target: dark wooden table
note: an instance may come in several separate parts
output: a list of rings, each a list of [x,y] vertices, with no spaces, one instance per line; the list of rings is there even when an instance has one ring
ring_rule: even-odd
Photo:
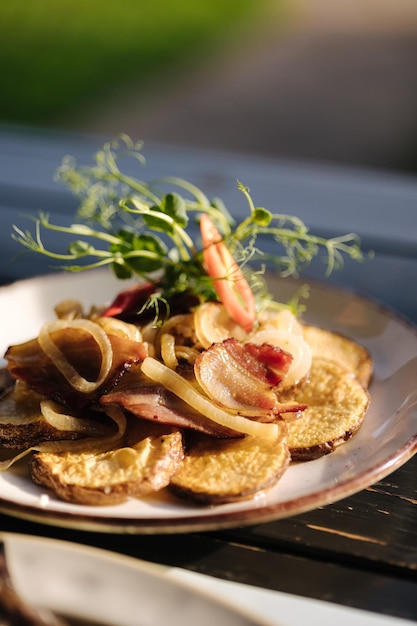
[[[356,494],[343,500],[294,517],[259,525],[220,531],[179,535],[125,535],[77,531],[33,523],[0,515],[0,530],[59,538],[105,548],[151,561],[175,566],[221,578],[417,621],[417,456],[388,477]],[[274,162],[256,158],[191,152],[185,149],[151,146],[151,172],[165,169],[168,162],[175,158],[176,171],[232,203],[237,199],[234,193],[228,191],[227,180],[243,179],[260,198],[259,204],[276,204],[276,210],[298,214],[322,232],[353,230],[362,235],[365,247],[376,249],[375,262],[358,268],[348,264],[337,277],[337,282],[359,290],[392,306],[416,324],[417,320],[417,179],[377,172],[349,171],[319,166]],[[72,209],[72,200],[51,182],[53,172],[63,155],[69,153],[88,158],[101,143],[95,138],[36,135],[4,129],[0,136],[0,164],[1,274],[4,282],[46,270],[42,265],[28,267],[21,258],[14,267],[6,261],[12,249],[5,235],[18,210],[36,211],[42,209],[64,213]]]

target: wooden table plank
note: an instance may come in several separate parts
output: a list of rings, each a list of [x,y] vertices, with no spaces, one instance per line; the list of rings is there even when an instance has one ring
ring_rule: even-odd
[[[335,503],[295,517],[232,531],[233,539],[265,549],[279,546],[296,554],[301,553],[315,558],[319,556],[328,560],[358,567],[398,574],[403,577],[417,578],[417,544],[415,530],[417,526],[417,457],[413,457],[410,461],[391,475],[372,486],[350,497]]]
[[[294,554],[278,545],[264,549],[247,544],[239,543],[238,533],[230,532],[226,538],[223,533],[203,533],[199,534],[138,536],[101,533],[90,533],[35,524],[0,515],[0,530],[56,538],[102,548],[149,561],[182,568],[222,579],[326,601],[388,615],[417,620],[417,580],[394,575],[326,560],[325,556]]]

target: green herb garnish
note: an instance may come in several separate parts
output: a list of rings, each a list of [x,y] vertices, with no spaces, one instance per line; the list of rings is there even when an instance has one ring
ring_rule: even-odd
[[[249,190],[239,182],[238,186],[248,205],[248,216],[237,225],[220,200],[210,201],[204,193],[194,185],[180,178],[170,177],[151,182],[144,182],[122,171],[121,160],[127,158],[136,160],[139,167],[143,165],[142,143],[135,143],[125,135],[107,144],[96,155],[92,166],[79,167],[73,159],[66,157],[55,176],[81,200],[76,215],[77,222],[67,227],[52,224],[47,214],[41,212],[35,220],[35,231],[22,230],[15,225],[12,237],[26,248],[61,262],[59,269],[76,272],[110,265],[118,278],[125,279],[135,276],[158,284],[158,298],[168,303],[175,296],[183,294],[195,296],[201,302],[216,298],[213,282],[204,269],[202,253],[189,231],[190,221],[198,222],[201,213],[207,213],[216,225],[225,243],[243,272],[254,292],[258,302],[269,298],[262,276],[266,263],[274,264],[283,276],[297,276],[322,250],[326,256],[326,275],[342,264],[344,256],[357,260],[363,259],[358,237],[354,234],[327,239],[313,235],[303,221],[293,216],[276,213],[254,205]],[[72,237],[64,254],[45,248],[42,241],[42,233],[47,230]],[[266,236],[273,239],[279,252],[275,254],[265,254],[260,250],[257,240]],[[252,268],[257,260],[263,264],[257,269]]]

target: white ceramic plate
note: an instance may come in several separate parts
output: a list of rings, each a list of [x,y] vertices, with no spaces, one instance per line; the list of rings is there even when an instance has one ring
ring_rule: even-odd
[[[7,565],[13,586],[20,598],[31,606],[52,611],[71,622],[81,620],[84,625],[99,624],[106,626],[150,626],[196,624],[207,626],[218,623],[227,626],[265,626],[269,621],[253,617],[255,610],[240,610],[237,603],[217,599],[213,593],[199,589],[190,582],[171,579],[168,568],[102,550],[62,541],[6,533],[0,537],[3,542]]]
[[[92,530],[111,530],[121,532],[180,532],[216,529],[263,522],[297,514],[338,500],[367,487],[390,473],[408,460],[417,450],[417,329],[387,309],[347,291],[337,290],[321,284],[311,284],[306,321],[340,332],[359,341],[369,349],[374,360],[375,374],[370,390],[371,404],[365,422],[357,435],[330,455],[308,463],[291,465],[276,487],[252,500],[239,503],[207,507],[198,506],[178,500],[166,493],[109,507],[90,507],[66,504],[47,494],[25,475],[12,469],[0,475],[0,509],[14,515],[37,521]],[[9,344],[18,343],[36,336],[42,323],[51,318],[54,305],[64,298],[78,298],[88,305],[110,301],[121,286],[109,274],[101,272],[55,275],[18,282],[0,289],[0,353],[4,353]],[[296,288],[292,280],[277,280],[271,281],[271,290],[282,299],[289,297]]]

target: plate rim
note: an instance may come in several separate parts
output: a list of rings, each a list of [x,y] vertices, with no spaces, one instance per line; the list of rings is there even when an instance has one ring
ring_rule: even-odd
[[[387,476],[403,465],[417,453],[417,432],[399,448],[374,467],[368,468],[351,478],[347,478],[320,493],[321,497],[317,498],[317,492],[312,492],[291,500],[262,505],[258,503],[256,507],[242,510],[222,512],[222,506],[210,507],[211,514],[207,516],[207,507],[202,507],[202,514],[197,514],[190,517],[185,514],[171,518],[155,517],[137,517],[129,515],[121,517],[106,517],[82,512],[82,508],[78,511],[67,511],[53,510],[30,504],[25,504],[5,498],[0,494],[0,511],[20,519],[68,528],[99,532],[107,532],[137,534],[173,534],[226,529],[273,521],[304,513],[320,506],[325,506],[356,493]],[[396,321],[417,337],[417,327],[410,319],[391,307],[352,288],[313,278],[307,277],[301,280],[311,287],[329,292],[333,295],[340,293],[353,296],[364,305],[374,307],[382,314]],[[0,293],[33,284],[40,280],[52,282],[64,274],[68,279],[72,276],[67,273],[58,272],[19,280],[0,286]],[[103,269],[83,272],[92,275],[103,274]],[[299,284],[301,279],[277,279]],[[366,476],[366,485],[362,480]],[[215,507],[219,512],[212,512]]]

